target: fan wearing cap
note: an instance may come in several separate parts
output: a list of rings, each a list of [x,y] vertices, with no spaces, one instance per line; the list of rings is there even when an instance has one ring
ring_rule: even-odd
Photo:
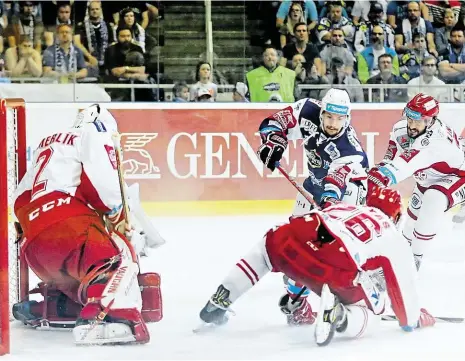
[[[403,236],[410,242],[418,269],[427,247],[436,236],[437,232],[447,223],[446,212],[456,205],[465,203],[465,157],[461,142],[454,130],[443,121],[438,118],[439,110],[439,102],[431,96],[419,93],[408,102],[403,112],[402,119],[395,124],[393,128],[386,153],[382,162],[371,169],[368,174],[368,184],[369,192],[376,187],[384,187],[394,185],[412,176],[416,182],[408,207],[406,221],[403,231]]]
[[[355,26],[359,26],[361,22],[366,22],[369,20],[371,9],[374,4],[381,6],[381,13],[383,13],[382,18],[379,20],[386,21],[386,15],[387,5],[388,1],[384,0],[378,0],[377,2],[369,1],[363,1],[357,0],[359,1],[355,1],[351,12],[352,20]]]
[[[369,10],[367,19],[358,24],[355,33],[354,46],[356,51],[359,53],[371,44],[371,40],[373,36],[375,26],[380,26],[383,33],[384,46],[393,50],[395,50],[395,33],[393,28],[385,22],[385,8],[380,3],[374,2],[371,3],[363,2],[364,4],[369,5]]]
[[[208,89],[204,88],[199,88],[195,99],[198,102],[210,102],[212,97]]]
[[[248,88],[246,84],[242,82],[237,82],[234,89],[233,94],[233,101],[236,102],[250,102],[247,98],[248,92]]]

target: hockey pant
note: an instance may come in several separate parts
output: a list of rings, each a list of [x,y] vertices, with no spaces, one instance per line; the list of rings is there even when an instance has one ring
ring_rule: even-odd
[[[361,184],[357,184],[353,182],[349,181],[347,185],[346,190],[344,196],[342,200],[345,203],[355,205],[360,205],[366,203],[366,181]],[[298,192],[296,198],[294,209],[292,214],[295,216],[300,216],[305,214],[311,211],[313,207],[305,198],[300,192]],[[303,285],[291,279],[286,276],[285,275],[283,279],[287,291],[292,297],[300,293],[302,289]],[[305,299],[309,296],[310,292],[308,289],[302,294],[301,298]]]
[[[269,245],[274,233],[270,231],[266,236],[251,249],[248,254],[241,258],[231,270],[221,284],[230,291],[229,300],[233,303],[241,296],[253,287],[261,279],[270,272],[279,272],[288,273],[288,270],[275,268],[272,264],[269,256],[269,252],[273,255],[272,259],[277,259],[282,256],[278,253],[280,248]],[[346,305],[348,312],[347,318],[348,322],[347,328],[343,335],[350,337],[358,337],[370,333],[377,328],[380,322],[380,316],[375,314],[367,307],[363,301],[352,304]],[[272,241],[278,245],[283,239],[276,239]],[[356,299],[361,295],[357,292]]]
[[[366,196],[366,187],[362,185],[354,183],[349,181],[346,188],[344,196],[342,200],[345,203],[349,204],[358,205],[365,204]],[[300,192],[298,192],[296,198],[295,205],[292,214],[296,216],[304,215],[309,212],[313,209],[312,205],[310,204]]]
[[[54,294],[58,291],[68,298],[67,303],[74,309],[67,316],[76,316],[76,310],[80,310],[75,306],[85,303],[85,295],[80,288],[83,281],[92,283],[93,279],[88,279],[88,274],[98,266],[119,255],[121,251],[109,235],[101,218],[97,215],[74,217],[55,224],[43,231],[28,243],[24,252],[27,263],[33,271]],[[146,321],[158,321],[162,316],[161,295],[159,289],[160,280],[158,275],[153,273],[143,275],[139,274],[137,278],[142,289],[142,295],[144,306],[142,312]],[[156,313],[144,313],[149,308]],[[153,307],[153,300],[159,303],[157,307]],[[134,304],[133,306],[140,310],[140,304]],[[67,311],[62,307],[62,311]]]
[[[465,197],[465,179],[453,176],[446,177],[451,181],[443,181],[426,188],[416,185],[411,196],[405,218],[405,223],[403,227],[402,234],[411,245],[417,264],[418,269],[422,258],[427,249],[436,236],[438,231],[442,230],[447,221],[447,217],[446,212],[451,208],[463,202],[463,197]]]

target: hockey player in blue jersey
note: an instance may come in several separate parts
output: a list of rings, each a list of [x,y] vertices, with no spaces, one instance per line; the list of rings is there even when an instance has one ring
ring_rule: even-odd
[[[288,140],[303,139],[303,144],[307,157],[309,176],[304,182],[303,186],[323,208],[338,201],[354,205],[364,204],[367,190],[367,175],[366,170],[369,166],[367,156],[358,139],[355,131],[350,124],[351,116],[351,105],[348,93],[344,90],[331,88],[321,101],[309,98],[303,99],[275,113],[263,120],[259,128],[263,144],[259,148],[257,154],[268,169],[274,171],[276,162],[280,161],[283,154],[287,147]],[[306,299],[309,295],[307,290],[298,301],[292,304],[292,298],[300,292],[302,286],[285,277],[287,284],[287,293],[281,297],[279,304],[282,312],[286,314],[288,323],[293,325],[314,323],[315,318],[310,305]],[[311,206],[299,192],[296,200],[293,215],[301,215],[307,213],[311,210]]]

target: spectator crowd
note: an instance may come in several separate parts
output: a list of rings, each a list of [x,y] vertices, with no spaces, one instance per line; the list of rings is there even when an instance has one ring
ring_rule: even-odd
[[[151,22],[159,18],[157,2],[87,1],[0,1],[0,75],[3,83],[20,79],[22,83],[33,82],[37,77],[42,82],[66,83],[70,82],[107,83],[150,83],[157,71],[150,68],[149,45],[154,46],[158,44],[148,41],[145,31]],[[137,92],[139,100],[156,100],[150,90],[143,89]],[[111,96],[114,100],[127,98],[127,92],[118,90]]]
[[[263,53],[262,66],[246,74],[251,101],[286,101],[310,97],[321,98],[328,89],[303,89],[297,85],[322,85],[345,88],[354,102],[368,101],[368,89],[362,90],[364,84],[409,84],[410,88],[385,87],[381,98],[380,89],[374,89],[370,95],[370,101],[398,102],[407,100],[420,91],[433,95],[441,101],[453,101],[445,84],[465,84],[465,30],[464,23],[465,5],[463,1],[383,1],[280,1],[276,13],[275,28],[269,30],[265,39],[268,46]]]
[[[239,102],[290,102],[306,97],[321,98],[330,87],[346,88],[353,102],[373,101],[404,102],[420,90],[434,96],[441,101],[454,101],[444,84],[465,84],[465,1],[452,0],[394,1],[381,0],[373,1],[298,1],[282,0],[273,2],[257,1],[259,11],[262,5],[272,9],[273,19],[262,19],[271,24],[263,38],[260,62],[239,76],[240,82],[235,82],[231,100]],[[159,1],[0,1],[0,82],[8,82],[23,78],[25,82],[39,78],[43,82],[67,83],[71,82],[156,84],[161,83],[156,49],[160,40],[149,35],[148,28],[162,17],[162,7]],[[220,90],[217,84],[222,75],[206,61],[200,61],[195,70],[194,81],[176,82],[172,90],[174,101],[216,101]],[[136,90],[138,100],[158,101],[164,99],[163,90],[155,86]],[[108,90],[113,100],[128,100],[128,89]],[[411,88],[377,87],[384,84],[410,84]],[[373,86],[372,92],[362,88],[364,84]]]

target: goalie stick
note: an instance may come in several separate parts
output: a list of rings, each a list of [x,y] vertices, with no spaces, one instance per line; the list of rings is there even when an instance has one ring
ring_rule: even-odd
[[[131,226],[129,208],[127,199],[128,199],[125,185],[123,172],[122,167],[121,135],[116,132],[112,134],[112,139],[114,147],[120,189],[122,202],[122,206],[124,214],[124,226],[122,230],[121,229],[121,234],[125,234],[125,230],[131,230]],[[83,336],[81,341],[85,340],[94,329],[98,325],[103,322],[115,300],[113,299],[105,309],[100,312],[91,326]],[[132,254],[133,252],[130,242],[126,242],[128,246]]]
[[[121,195],[122,201],[122,205],[124,214],[125,222],[125,228],[130,230],[131,228],[130,216],[128,202],[128,196],[127,196],[122,166],[122,158],[121,141],[121,137],[119,133],[115,132],[112,136],[112,140],[114,145],[118,176]]]

